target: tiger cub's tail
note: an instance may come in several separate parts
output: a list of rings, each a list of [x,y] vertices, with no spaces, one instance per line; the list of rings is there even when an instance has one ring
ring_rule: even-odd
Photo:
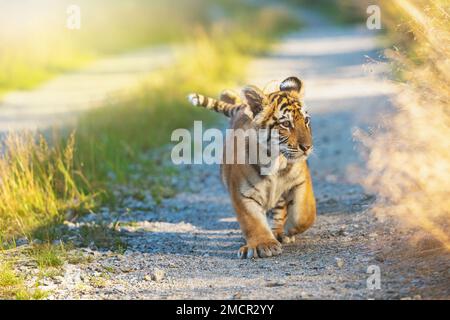
[[[226,116],[232,118],[235,114],[242,106],[239,99],[235,94],[230,91],[226,90],[221,95],[220,100],[204,96],[200,94],[194,93],[188,95],[188,100],[195,106],[200,106],[213,111],[224,114]]]

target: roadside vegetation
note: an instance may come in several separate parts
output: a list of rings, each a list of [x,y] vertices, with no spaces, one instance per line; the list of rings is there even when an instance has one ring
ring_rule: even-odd
[[[34,242],[26,246],[17,247],[13,245],[6,250],[0,251],[0,299],[37,300],[46,298],[51,294],[51,290],[43,289],[41,285],[45,285],[47,279],[62,279],[64,276],[64,265],[68,264],[75,265],[79,265],[92,262],[93,258],[89,253],[78,251],[70,244],[64,244],[63,242],[47,243]],[[22,265],[25,260],[27,265]]]
[[[96,1],[80,0],[76,2],[81,11],[80,29],[74,30],[67,29],[66,22],[70,14],[66,9],[74,2],[66,0],[59,1],[45,0],[34,2],[19,0],[17,1],[0,1],[0,24],[0,94],[16,89],[29,89],[60,73],[75,69],[95,59],[103,56],[150,45],[177,41],[190,34],[199,26],[208,27],[211,22],[209,12],[213,7],[205,0],[162,0],[148,1],[142,0],[120,1],[100,0]]]
[[[47,295],[45,292],[37,288],[29,288],[25,283],[24,278],[15,271],[13,267],[10,263],[0,263],[0,299],[16,299],[20,300],[41,299],[45,298]]]
[[[440,0],[424,1],[397,0],[380,3],[388,36],[393,46],[385,53],[392,62],[398,78],[402,83],[401,91],[395,100],[396,113],[383,123],[383,130],[362,140],[368,148],[368,166],[370,173],[364,181],[368,188],[379,195],[376,211],[380,215],[392,217],[407,226],[420,230],[415,240],[421,241],[430,236],[436,239],[444,249],[450,250],[450,200],[448,196],[450,192],[449,174],[450,170],[450,146],[448,137],[450,136],[450,67],[449,63],[450,49],[450,7],[448,1]]]
[[[420,241],[431,236],[446,249],[450,251],[450,204],[449,200],[450,186],[448,174],[450,170],[450,149],[448,136],[450,135],[450,115],[448,111],[450,106],[450,71],[448,58],[450,54],[450,4],[444,0],[418,1],[404,0],[382,1],[352,0],[287,0],[288,2],[319,10],[335,21],[342,23],[365,23],[368,16],[366,10],[369,5],[376,5],[380,7],[383,40],[386,58],[390,61],[394,78],[400,85],[401,91],[394,101],[395,113],[388,119],[383,119],[379,129],[375,130],[369,135],[359,137],[366,148],[369,173],[362,182],[369,190],[378,195],[377,205],[374,209],[379,215],[393,218],[403,225],[418,230],[415,241]]]
[[[214,96],[225,87],[234,87],[245,75],[245,66],[250,57],[268,49],[275,36],[298,26],[297,20],[287,10],[243,4],[238,1],[224,1],[204,2],[196,1],[189,7],[199,15],[188,18],[195,20],[195,27],[182,30],[185,26],[176,24],[171,27],[181,31],[178,35],[186,46],[179,54],[177,61],[172,67],[153,74],[135,90],[118,101],[84,114],[75,127],[68,130],[71,134],[60,132],[38,136],[20,133],[10,134],[3,142],[0,157],[0,243],[6,249],[19,238],[25,237],[30,241],[38,236],[41,241],[50,243],[61,235],[54,229],[66,219],[72,219],[84,213],[93,211],[100,206],[114,205],[115,198],[113,191],[116,186],[137,184],[140,188],[148,188],[156,196],[172,196],[174,192],[169,179],[178,173],[163,162],[168,161],[156,151],[169,142],[172,130],[176,128],[190,128],[194,120],[203,120],[209,123],[216,120],[214,115],[188,106],[185,99],[188,92],[197,90]],[[111,46],[119,50],[144,44],[143,39],[154,39],[144,35],[132,44]],[[101,236],[101,232],[85,229],[86,237]],[[163,20],[176,21],[169,10]],[[132,179],[135,172],[150,179]],[[134,32],[136,26],[130,25],[127,32]],[[105,231],[105,236],[112,234],[114,230]],[[207,10],[212,17],[203,15]],[[201,3],[205,6],[196,12]],[[128,34],[124,33],[121,38],[127,38]],[[177,2],[177,13],[181,11]],[[158,25],[157,30],[165,29]],[[121,248],[120,240],[116,245]]]

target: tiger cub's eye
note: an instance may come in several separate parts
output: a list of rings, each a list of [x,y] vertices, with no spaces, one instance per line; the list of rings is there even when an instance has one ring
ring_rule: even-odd
[[[287,128],[289,128],[291,124],[290,121],[286,121],[288,120],[281,122],[281,125]]]

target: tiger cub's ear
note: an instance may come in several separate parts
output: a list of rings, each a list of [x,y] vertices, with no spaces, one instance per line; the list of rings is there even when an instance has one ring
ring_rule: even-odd
[[[266,95],[258,88],[255,86],[250,86],[243,87],[242,94],[245,100],[250,107],[251,110],[254,116],[255,116],[259,113],[266,107],[268,103]]]
[[[295,77],[289,77],[283,81],[280,85],[280,90],[283,91],[287,91],[292,92],[296,94],[300,97],[302,97],[304,93],[304,87],[303,83],[299,78]]]

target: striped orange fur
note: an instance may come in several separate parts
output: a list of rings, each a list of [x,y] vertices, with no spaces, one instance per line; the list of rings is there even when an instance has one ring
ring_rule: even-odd
[[[240,100],[237,95],[229,91],[223,92],[219,100],[192,93],[189,98],[192,104],[223,113],[230,118],[230,128],[235,129],[276,129],[279,133],[279,145],[281,153],[277,160],[271,175],[261,175],[261,163],[254,164],[222,163],[221,168],[222,179],[229,192],[234,209],[246,242],[238,251],[238,256],[242,258],[261,258],[279,255],[282,251],[281,243],[292,242],[296,234],[304,232],[314,223],[316,215],[316,207],[309,167],[306,160],[312,149],[312,135],[309,116],[305,110],[302,100],[303,92],[303,82],[295,77],[289,77],[281,83],[280,90],[266,95],[255,86],[246,86],[241,93],[245,101]],[[235,156],[241,152],[250,152],[247,144],[245,150],[238,150],[233,143],[226,140],[223,153],[225,156],[227,148],[235,148]],[[268,216],[273,216],[273,228],[269,226]]]

